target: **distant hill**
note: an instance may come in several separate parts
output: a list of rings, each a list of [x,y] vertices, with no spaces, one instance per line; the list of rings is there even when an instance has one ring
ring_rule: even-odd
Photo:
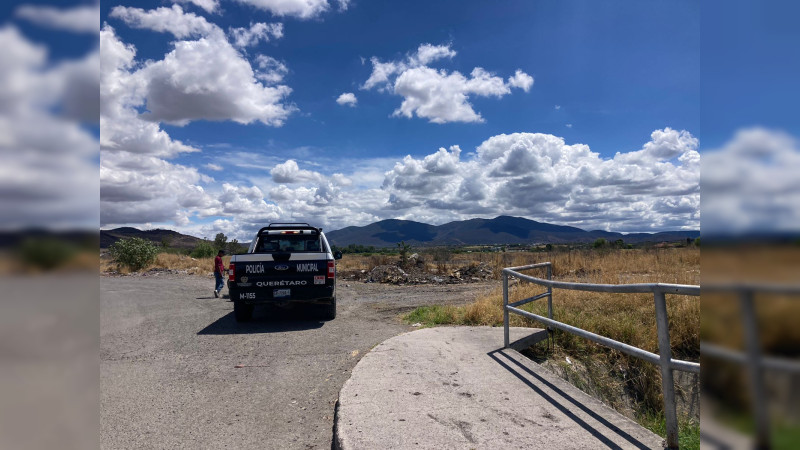
[[[588,231],[576,227],[556,225],[513,216],[500,216],[493,219],[474,219],[452,222],[438,226],[412,221],[392,219],[380,221],[361,227],[353,226],[325,233],[332,244],[342,247],[352,244],[380,247],[391,247],[402,241],[417,246],[551,243],[590,243],[601,237],[611,241],[621,239],[627,243],[674,241],[700,237],[699,231],[669,231],[657,233],[641,233],[625,234],[600,230]]]
[[[100,230],[100,248],[107,248],[114,243],[121,239],[137,237],[150,240],[160,246],[165,238],[169,242],[169,246],[173,248],[188,249],[193,249],[202,239],[187,235],[182,234],[171,230],[161,229],[148,230],[144,231],[130,227],[123,227],[109,230]]]
[[[0,231],[0,249],[14,248],[29,240],[39,241],[51,239],[74,244],[87,248],[97,247],[98,233],[86,230],[69,230],[55,231],[43,229],[30,228],[28,229],[13,231]]]

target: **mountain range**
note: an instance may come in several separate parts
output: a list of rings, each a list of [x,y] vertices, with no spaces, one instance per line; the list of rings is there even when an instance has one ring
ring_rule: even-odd
[[[516,244],[553,243],[590,243],[601,237],[609,241],[621,239],[626,243],[661,242],[677,241],[700,237],[700,231],[668,231],[656,233],[639,233],[625,234],[599,230],[587,231],[579,228],[545,223],[518,217],[500,216],[493,219],[473,219],[452,222],[437,226],[413,221],[392,219],[380,221],[364,226],[352,226],[325,233],[329,242],[340,247],[352,244],[380,247],[393,247],[401,241],[414,246]],[[100,247],[106,248],[118,240],[135,236],[153,241],[157,244],[165,242],[172,248],[194,248],[202,239],[169,230],[159,229],[144,231],[129,227],[100,231]]]
[[[696,238],[700,236],[700,231],[668,231],[656,233],[635,233],[625,234],[599,230],[587,231],[576,227],[556,225],[513,216],[499,216],[493,219],[473,219],[452,222],[437,226],[413,221],[392,219],[380,221],[361,227],[352,226],[325,233],[332,244],[342,247],[351,244],[380,247],[394,246],[401,241],[411,245],[422,246],[451,245],[511,244],[556,243],[591,243],[601,237],[609,241],[621,239],[626,243],[676,241]]]

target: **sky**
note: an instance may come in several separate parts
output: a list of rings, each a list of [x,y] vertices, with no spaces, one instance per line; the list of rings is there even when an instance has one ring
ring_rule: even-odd
[[[761,178],[791,180],[798,133],[790,112],[798,58],[776,58],[783,50],[791,54],[797,29],[769,8],[742,2],[539,1],[475,2],[454,1],[226,0],[95,1],[4,3],[0,42],[14,56],[0,70],[0,77],[17,82],[4,84],[5,109],[2,195],[4,228],[36,224],[93,224],[102,227],[167,228],[206,238],[221,232],[244,241],[270,221],[306,221],[329,230],[394,218],[436,223],[505,214],[582,228],[629,232],[701,228],[701,154],[710,189],[703,188],[703,223],[753,225],[736,214],[754,201],[740,202],[753,187],[741,182],[731,200],[722,197],[766,150],[786,157],[774,158]],[[794,206],[795,197],[781,195],[763,222],[770,222],[776,209]],[[782,216],[781,223],[791,223],[798,213]],[[769,190],[787,193],[786,182]]]

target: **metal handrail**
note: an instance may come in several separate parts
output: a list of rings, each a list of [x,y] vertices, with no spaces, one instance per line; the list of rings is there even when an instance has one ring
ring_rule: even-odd
[[[557,328],[660,366],[661,373],[668,448],[678,448],[678,427],[673,370],[700,373],[700,364],[693,362],[673,359],[671,353],[669,330],[669,324],[666,307],[666,294],[700,296],[700,286],[656,283],[628,284],[596,284],[552,281],[552,263],[547,262],[503,269],[504,335],[504,346],[509,348],[509,312],[542,322],[550,327]],[[659,355],[558,321],[553,320],[552,293],[553,288],[584,291],[614,293],[651,293],[654,297],[659,350]],[[508,282],[509,276],[547,287],[548,292],[509,305]],[[548,318],[519,309],[515,307],[544,297],[548,298]],[[519,273],[520,270],[527,270],[537,268],[547,268],[547,279],[538,278]]]
[[[738,295],[743,328],[745,351],[734,350],[701,341],[701,355],[745,365],[748,372],[749,386],[752,399],[752,409],[755,422],[755,439],[754,448],[770,448],[770,422],[767,396],[763,373],[765,369],[795,374],[800,374],[800,362],[781,358],[769,357],[762,354],[755,308],[755,293],[789,295],[800,298],[800,286],[795,285],[756,283],[716,284],[705,284],[702,289],[707,293],[732,293]]]

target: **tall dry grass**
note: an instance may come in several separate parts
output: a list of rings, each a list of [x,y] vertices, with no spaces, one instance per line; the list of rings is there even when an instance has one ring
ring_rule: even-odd
[[[213,272],[214,257],[202,258],[194,258],[189,256],[162,252],[157,255],[155,261],[143,269],[145,271],[155,269],[162,269],[184,271],[188,274],[199,275],[206,275]],[[122,274],[127,274],[131,273],[130,269],[123,265],[117,263],[109,257],[101,257],[100,262],[100,272],[105,273],[114,272]],[[230,255],[222,258],[224,265],[227,269],[230,259]]]
[[[419,252],[426,268],[430,273],[450,273],[462,267],[482,263],[490,266],[495,274],[495,278],[499,280],[503,268],[549,261],[553,263],[555,277],[565,280],[573,280],[586,279],[587,275],[592,275],[593,282],[606,283],[658,282],[688,284],[699,284],[700,250],[694,246],[683,248],[668,248],[607,250],[584,249],[560,250],[549,252],[495,252],[453,253],[446,257],[437,257],[436,250]],[[392,264],[399,262],[399,255],[372,255],[346,254],[337,265],[338,270],[370,270],[377,265]]]
[[[800,280],[800,245],[750,244],[703,249],[703,284],[720,284],[749,282],[759,284],[771,283],[797,285]],[[756,293],[754,304],[760,349],[764,355],[799,360],[800,356],[800,300],[797,295],[772,294]],[[743,317],[737,293],[703,293],[701,335],[703,341],[739,351],[744,351]],[[727,411],[743,414],[751,408],[752,401],[748,385],[748,375],[743,366],[732,364],[713,358],[703,358],[702,384],[705,397],[724,406]],[[773,413],[784,418],[799,417],[797,404],[784,384],[772,385],[767,377],[768,388]]]

